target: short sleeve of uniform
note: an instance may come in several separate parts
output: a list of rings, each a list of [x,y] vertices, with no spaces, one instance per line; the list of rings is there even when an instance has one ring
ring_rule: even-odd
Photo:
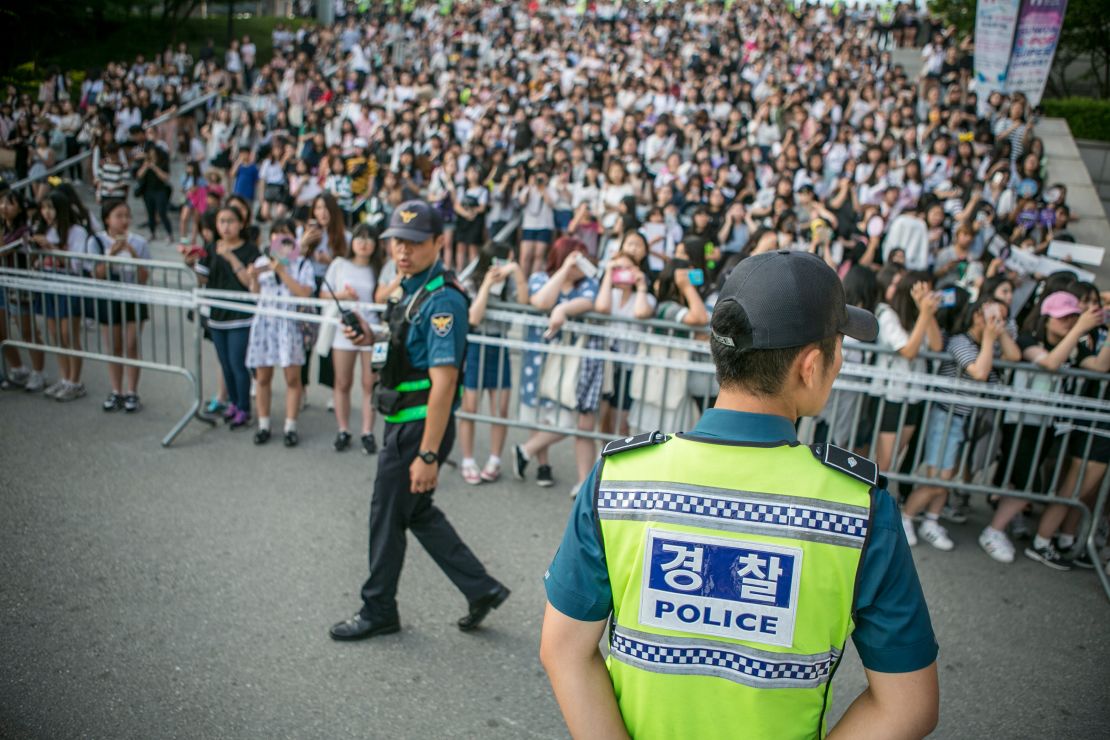
[[[427,323],[425,337],[428,362],[428,367],[453,366],[457,367],[462,363],[465,352],[466,335],[468,327],[468,313],[466,301],[455,289],[445,288],[435,293],[428,301],[428,305],[423,314]]]
[[[860,565],[859,583],[855,603],[855,629],[852,638],[863,664],[867,669],[884,673],[907,673],[927,667],[936,660],[938,648],[922,589],[894,500],[887,491],[878,491],[875,496],[871,535]]]
[[[612,594],[593,501],[600,468],[600,462],[594,468],[584,482],[577,497],[560,545],[544,577],[547,597],[553,607],[568,617],[581,621],[600,621],[606,619],[612,610]]]

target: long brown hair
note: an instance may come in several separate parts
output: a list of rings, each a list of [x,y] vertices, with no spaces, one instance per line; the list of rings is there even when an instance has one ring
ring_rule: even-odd
[[[329,222],[326,229],[328,240],[328,249],[334,257],[348,257],[349,247],[346,240],[344,215],[332,193],[324,192],[317,196],[313,201],[309,216],[314,212],[318,202],[323,202],[329,214]]]

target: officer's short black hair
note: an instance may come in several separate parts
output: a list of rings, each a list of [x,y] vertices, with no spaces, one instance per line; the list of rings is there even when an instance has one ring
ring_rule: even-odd
[[[712,355],[718,381],[722,389],[735,388],[759,397],[773,397],[781,393],[789,371],[795,360],[807,347],[817,345],[827,365],[834,363],[838,334],[813,344],[779,349],[748,349],[744,350],[728,347],[717,341],[710,341]],[[713,330],[731,336],[743,335],[749,331],[744,313],[733,301],[726,301],[714,307]]]

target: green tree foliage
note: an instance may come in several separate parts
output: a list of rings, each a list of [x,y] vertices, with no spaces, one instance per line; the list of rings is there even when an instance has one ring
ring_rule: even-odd
[[[960,38],[973,34],[975,24],[976,6],[974,2],[967,2],[963,0],[928,0],[927,7],[932,15],[943,20],[945,26],[954,25],[957,29]]]
[[[18,32],[5,34],[5,43],[0,45],[0,74],[7,74],[16,67],[29,62],[37,69],[41,61],[56,55],[57,50],[72,45],[74,39],[98,38],[105,36],[122,23],[134,18],[158,25],[160,29],[170,28],[189,16],[199,7],[201,0],[80,0],[28,0],[24,2],[5,3],[0,8],[0,27]]]
[[[1056,56],[1056,61],[1050,90],[1067,96],[1071,83],[1087,81],[1102,98],[1110,98],[1110,6],[1106,0],[1069,0]],[[974,33],[976,5],[960,0],[928,0],[929,10],[947,25],[955,25],[961,36]],[[1076,78],[1076,69],[1086,69]]]
[[[1060,40],[1060,51],[1081,61],[1085,58],[1089,63],[1089,71],[1085,76],[1093,82],[1099,96],[1103,98],[1110,98],[1110,7],[1105,0],[1069,0]]]

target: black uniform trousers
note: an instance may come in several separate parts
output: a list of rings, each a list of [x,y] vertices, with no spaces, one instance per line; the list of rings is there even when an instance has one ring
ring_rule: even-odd
[[[369,517],[369,576],[361,590],[363,616],[376,621],[394,619],[397,615],[396,592],[406,549],[406,529],[410,530],[451,581],[464,595],[469,603],[495,589],[500,584],[488,574],[482,564],[460,538],[443,513],[432,502],[432,492],[414,495],[410,491],[410,466],[418,453],[424,429],[424,420],[398,424],[386,423],[383,447],[380,451]],[[452,448],[455,434],[455,423],[453,415],[449,422],[438,452],[443,461]]]

